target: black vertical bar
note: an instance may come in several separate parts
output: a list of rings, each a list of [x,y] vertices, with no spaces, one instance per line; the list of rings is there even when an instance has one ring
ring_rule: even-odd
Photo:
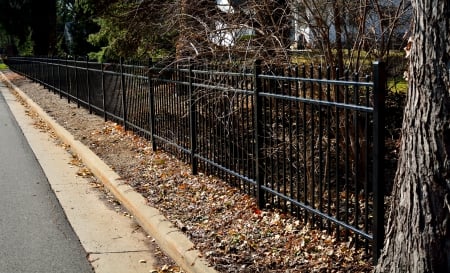
[[[265,199],[264,192],[262,188],[264,181],[264,176],[263,167],[261,163],[262,161],[263,136],[262,115],[262,104],[261,97],[259,94],[262,88],[260,74],[261,76],[261,61],[256,59],[254,66],[254,79],[255,83],[254,88],[254,102],[255,120],[254,124],[255,128],[255,146],[256,156],[255,160],[256,182],[256,195],[259,208],[265,208]]]
[[[289,179],[287,177],[287,172],[286,168],[289,163],[287,155],[287,145],[289,145],[286,140],[286,130],[285,126],[289,127],[289,121],[287,126],[284,121],[290,116],[290,113],[286,113],[286,104],[290,105],[290,101],[285,101],[281,100],[281,108],[279,114],[281,117],[282,122],[281,127],[283,128],[282,132],[283,146],[283,156],[282,160],[283,164],[282,171],[282,176],[281,180],[283,181],[283,196],[287,196],[288,193],[287,188],[287,183]],[[280,79],[281,85],[281,94],[287,95],[286,92],[290,92],[286,88],[286,84],[290,83]],[[285,68],[281,66],[281,76],[285,76]],[[285,199],[282,204],[284,209],[287,210],[287,203]],[[287,128],[288,130],[291,128]]]
[[[42,81],[44,77],[44,73],[45,73],[43,64],[42,63],[42,58],[38,58],[39,73],[38,78],[38,82],[42,83],[44,81]]]
[[[335,105],[335,130],[336,134],[335,139],[335,147],[336,151],[335,170],[336,183],[335,187],[336,189],[336,193],[340,198],[340,178],[341,170],[340,165],[341,161],[340,140],[341,142],[340,135],[340,124],[339,107]],[[341,97],[340,90],[340,86],[336,85],[334,90],[335,94],[335,102],[343,102],[339,98]],[[339,197],[336,201],[336,219],[340,221],[340,208],[341,210],[340,202],[342,201]],[[337,224],[336,229],[337,240],[340,240],[340,226]],[[334,79],[339,80],[340,76],[340,72],[339,68],[336,68],[335,72],[336,74]]]
[[[30,66],[28,67],[28,71],[32,77],[32,79],[35,83],[36,79],[35,80],[36,76],[35,78],[36,72],[35,68],[34,70],[35,66],[35,60],[30,60]]]
[[[250,139],[246,133],[244,128],[249,128],[250,120],[249,120],[251,115],[248,110],[249,110],[249,95],[243,95],[243,103],[241,108],[242,114],[242,134],[240,135],[241,139],[242,148],[239,149],[240,156],[243,160],[241,166],[244,171],[244,175],[248,177],[254,177],[253,174],[252,164],[248,164],[251,160],[250,156],[252,149],[250,145]],[[247,76],[243,75],[243,89],[248,90],[248,81]],[[252,188],[250,183],[247,183],[247,193],[252,194]],[[243,152],[248,151],[250,152]]]
[[[303,163],[302,161],[304,175],[303,179],[304,183],[304,189],[303,193],[304,201],[303,201],[305,205],[309,205],[308,198],[308,184],[312,182],[308,178],[308,171],[307,148],[307,106],[305,102],[302,103],[303,106],[302,119],[303,130],[302,135],[303,157]],[[302,97],[305,98],[307,97],[306,88],[306,83],[302,81],[301,86]],[[301,70],[301,77],[306,78],[306,67],[303,63]],[[308,221],[308,213],[306,209],[304,212],[304,218],[306,224]]]
[[[190,131],[191,153],[191,162],[192,174],[195,175],[198,173],[198,164],[196,155],[197,149],[197,126],[196,107],[195,96],[192,83],[192,66],[191,61],[189,58],[188,67],[189,71],[188,80],[189,84],[188,89],[189,87],[190,105]]]
[[[44,86],[44,87],[50,91],[47,83],[48,73],[49,75],[47,64],[47,57],[41,57],[41,63],[42,69],[41,82]]]
[[[78,78],[77,74],[78,70],[77,59],[78,58],[74,57],[74,62],[75,78],[74,83],[75,85],[76,93],[75,95],[77,103],[77,107],[80,108],[80,104],[79,91]]]
[[[101,66],[101,80],[102,98],[102,103],[103,117],[105,122],[107,121],[106,106],[106,100],[105,96],[106,96],[105,86],[105,82],[104,65],[102,60],[100,64]]]
[[[265,144],[268,150],[270,149],[270,153],[267,153],[267,157],[264,161],[265,179],[272,182],[270,184],[271,189],[275,189],[276,185],[276,178],[274,168],[275,160],[276,156],[273,152],[276,144],[274,134],[272,127],[267,129],[271,131],[267,134],[264,131],[263,133]],[[271,111],[266,113],[268,114],[264,116],[264,122],[273,126],[275,123],[275,112],[274,99],[271,98],[264,102],[264,107],[268,106]],[[271,92],[275,92],[276,88],[274,84],[275,81],[272,79],[264,79],[264,91]],[[269,65],[267,70],[264,74],[270,75],[274,75],[274,65]],[[270,193],[268,198],[271,200],[265,201],[273,205],[276,199],[275,200],[274,194]]]
[[[87,98],[89,113],[92,114],[91,99],[90,101],[91,96],[90,91],[89,74],[89,58],[90,57],[86,56],[86,82],[87,94]]]
[[[126,95],[125,82],[125,78],[123,68],[123,60],[124,59],[120,58],[120,77],[121,83],[122,101],[122,114],[124,130],[127,131],[127,110]]]
[[[45,76],[44,76],[46,72],[45,69],[45,65],[42,63],[45,61],[42,57],[38,58],[41,60],[39,60],[40,68],[40,72],[39,81],[40,83],[44,83],[44,80]]]
[[[70,103],[70,93],[71,83],[69,73],[69,65],[68,63],[69,57],[67,54],[65,62],[66,72],[66,82],[67,88],[66,92],[68,103]]]
[[[135,78],[133,72],[134,65],[133,61],[128,61],[125,68],[126,70],[126,87],[127,87],[125,92],[127,92],[127,107],[126,105],[127,113],[127,121],[132,125],[136,125],[134,122],[133,110],[135,110],[135,99],[133,99],[133,95],[136,91],[135,84]]]
[[[159,129],[163,128],[166,124],[165,123],[165,116],[156,114],[160,112],[160,109],[165,109],[163,108],[162,107],[163,103],[166,103],[165,96],[164,97],[165,92],[164,87],[163,85],[160,85],[160,81],[159,76],[157,76],[152,80],[154,80],[153,85],[153,90],[154,98],[158,98],[154,101],[155,110],[154,108],[155,118],[154,129],[154,134],[157,135],[156,132],[160,133],[162,135],[160,136],[165,136],[165,131]],[[161,68],[157,67],[155,72],[159,74]],[[155,121],[158,120],[158,122]]]
[[[45,78],[43,82],[44,82],[44,84],[49,91],[52,91],[52,88],[50,84],[50,61],[49,56],[47,56],[43,58],[45,58],[45,62],[44,66],[46,71],[45,75],[46,74]]]
[[[35,75],[34,80],[35,82],[39,82],[39,78],[41,73],[41,65],[39,64],[40,62],[39,58],[36,58],[36,60],[34,64],[35,68]]]
[[[365,167],[364,186],[364,222],[365,232],[369,234],[369,175],[369,165],[370,157],[369,148],[371,144],[369,140],[370,139],[369,135],[369,131],[370,117],[369,113],[365,112],[364,114],[365,124],[364,128],[365,148],[364,146],[365,152],[365,164],[364,169]],[[370,87],[365,87],[365,106],[369,107],[370,103]],[[369,251],[369,240],[365,240],[365,247],[367,254]],[[370,82],[370,77],[366,75],[366,82]]]
[[[133,118],[133,124],[138,126],[140,128],[145,128],[144,124],[142,122],[142,104],[143,104],[146,92],[143,92],[142,87],[141,80],[137,77],[141,75],[140,68],[141,64],[137,61],[134,61],[133,64],[132,72],[133,76],[133,83],[134,87],[132,90],[137,94],[132,96],[133,100],[133,108],[132,106],[133,112],[132,116]],[[139,130],[138,128],[138,133],[142,136],[143,131]],[[137,95],[143,98],[142,100],[135,97]]]
[[[373,163],[374,161],[373,172],[373,191],[374,197],[373,206],[374,219],[373,228],[373,249],[374,261],[376,264],[383,246],[384,234],[384,169],[385,129],[385,118],[384,114],[385,102],[386,75],[385,64],[384,62],[373,62],[374,78],[374,117],[373,130],[374,138]]]
[[[45,73],[45,66],[43,64],[44,61],[42,56],[38,58],[39,62],[38,61],[39,65],[39,80],[38,82],[42,84],[43,82],[44,77]]]
[[[54,57],[52,54],[50,58],[51,68],[51,88],[54,94],[55,92],[56,94],[55,80],[54,63]]]
[[[360,183],[359,178],[360,174],[359,172],[363,162],[360,158],[360,139],[359,131],[360,127],[359,120],[360,112],[355,109],[353,116],[354,140],[354,145],[353,149],[354,153],[354,162],[355,160],[354,169],[354,203],[355,201],[354,208],[354,226],[357,227],[359,226],[360,217],[359,213],[360,209],[359,200],[359,185]],[[360,105],[359,98],[359,94],[360,90],[358,85],[355,85],[353,92],[354,92],[353,97],[353,104]],[[358,248],[359,244],[358,236],[356,234],[354,235],[355,241],[355,247]],[[359,80],[359,76],[356,72],[353,77],[353,81],[358,82]]]
[[[247,159],[246,156],[249,153],[242,153],[242,150],[247,148],[245,145],[245,135],[244,131],[246,118],[246,111],[244,110],[246,102],[247,97],[244,93],[240,95],[238,95],[238,99],[241,103],[237,111],[239,111],[234,118],[236,121],[238,128],[237,132],[235,132],[236,143],[235,148],[236,155],[239,160],[235,166],[238,171],[247,177],[250,177],[248,173],[249,169],[246,166]],[[244,86],[245,77],[243,74],[241,79],[238,75],[236,88],[246,89],[245,84]],[[245,193],[250,194],[249,184],[243,181],[243,188]]]
[[[253,154],[255,154],[255,148],[252,144],[252,136],[246,135],[245,141],[245,145],[251,153],[246,153],[246,159],[245,163],[248,169],[247,173],[249,177],[255,178],[256,177],[253,161]],[[251,125],[254,119],[253,114],[254,116],[254,112],[251,106],[253,101],[251,95],[246,95],[245,102],[246,109],[245,107],[246,117],[245,128],[251,128]],[[253,77],[250,78],[246,76],[245,84],[246,90],[253,90],[254,86]],[[255,187],[249,184],[249,192],[255,195]]]
[[[331,132],[332,114],[331,110],[332,110],[330,106],[327,106],[327,112],[326,117],[327,123],[326,136],[327,140],[326,155],[326,171],[327,195],[327,211],[328,215],[332,215],[331,204],[331,166],[332,168],[331,159],[331,138],[332,140]],[[327,83],[326,88],[326,101],[331,102],[331,87],[329,83]],[[329,65],[326,70],[327,70],[326,75],[327,80],[331,80],[331,68]],[[330,234],[331,232],[331,222],[327,220],[327,229]]]
[[[295,200],[296,196],[295,197],[294,177],[295,171],[293,170],[294,166],[293,159],[294,159],[293,154],[293,146],[295,142],[293,138],[294,125],[293,114],[294,114],[293,107],[293,102],[289,100],[288,109],[289,107],[288,113],[289,113],[287,118],[289,123],[288,128],[288,137],[289,141],[288,142],[289,152],[287,156],[288,160],[288,164],[289,190],[289,197]],[[288,86],[287,95],[292,96],[292,83],[288,81]],[[290,65],[288,69],[288,77],[292,77],[293,69]],[[294,208],[296,207],[292,204],[290,208],[291,213],[295,214]]]
[[[345,115],[344,128],[344,144],[345,142],[344,151],[344,168],[345,176],[344,174],[345,184],[345,223],[349,224],[349,216],[350,192],[349,192],[350,166],[350,125],[349,118],[350,120],[350,111],[346,108],[344,111]],[[350,105],[349,98],[349,89],[351,88],[347,84],[344,89],[344,102],[346,105]],[[347,69],[344,73],[344,77],[345,81],[349,82],[349,72]],[[349,235],[349,230],[345,228],[345,240],[347,240]]]
[[[173,81],[175,86],[176,86],[174,99],[176,103],[175,106],[177,106],[173,109],[175,110],[175,114],[177,117],[181,117],[183,115],[182,110],[182,102],[181,98],[182,94],[182,89],[183,87],[178,84],[179,80],[178,76],[179,72],[179,65],[175,65],[171,74],[170,80]],[[186,143],[184,138],[185,134],[184,128],[188,127],[187,124],[183,124],[182,119],[178,118],[176,119],[177,125],[177,142],[181,144],[185,147],[188,147],[188,144]],[[190,118],[192,118],[191,115]]]
[[[281,167],[279,164],[281,155],[279,154],[284,150],[280,147],[280,151],[274,151],[274,158],[272,166],[272,175],[273,173],[272,180],[274,185],[277,193],[281,193],[281,188],[282,178],[280,178]],[[273,129],[273,135],[276,137],[273,141],[274,145],[278,145],[278,137],[283,137],[278,135],[282,133],[276,128],[281,128],[279,117],[281,111],[279,109],[280,99],[274,99],[274,110],[273,123],[275,126]],[[275,94],[279,94],[281,91],[280,81],[277,79],[273,79],[274,91]],[[275,66],[273,70],[273,75],[279,77],[279,68]],[[278,208],[280,207],[281,201],[279,197],[276,200]],[[282,142],[281,145],[282,147]]]
[[[295,169],[296,177],[295,179],[296,183],[296,201],[301,202],[301,194],[302,190],[300,181],[305,181],[301,176],[301,149],[302,145],[300,140],[301,136],[301,124],[300,126],[301,120],[300,118],[301,114],[301,103],[296,101],[295,108],[295,122],[296,126],[295,130],[295,134],[296,142],[295,140],[296,162],[296,171]],[[300,80],[298,80],[299,76],[299,69],[297,64],[294,68],[294,77],[298,79],[295,82],[295,97],[301,97],[300,90]],[[298,218],[301,212],[300,207],[296,206],[295,214]]]
[[[53,92],[56,94],[57,90],[57,85],[55,79],[56,78],[55,73],[56,75],[55,68],[55,58],[52,54],[51,56],[51,61],[52,71],[51,75],[52,87]]]
[[[311,164],[309,173],[311,177],[310,181],[311,187],[310,192],[311,196],[310,205],[311,207],[315,208],[316,183],[315,174],[315,153],[316,149],[315,144],[315,125],[316,121],[315,112],[315,107],[314,103],[309,105],[311,114],[310,118],[313,122],[310,122],[310,158],[307,159]],[[314,88],[314,84],[311,80],[310,85],[310,98],[315,100]],[[311,63],[310,68],[309,78],[314,78],[314,67]],[[315,225],[315,220],[312,213],[311,218],[311,222]],[[305,146],[307,145],[305,142]]]
[[[318,151],[319,155],[319,162],[318,160],[319,168],[318,180],[319,186],[319,192],[318,196],[319,200],[319,210],[323,212],[323,179],[324,181],[323,174],[323,132],[324,128],[323,121],[323,109],[322,105],[318,105],[319,117],[319,123],[318,136],[319,140],[318,143],[319,147]],[[322,93],[323,93],[322,85],[320,82],[318,85],[318,100],[323,101]],[[319,65],[317,69],[318,75],[317,75],[319,79],[322,79],[322,67]],[[320,223],[320,228],[323,229],[323,218],[321,218]]]
[[[136,80],[136,84],[140,94],[145,98],[144,100],[137,100],[136,102],[138,106],[139,110],[136,114],[138,119],[139,125],[141,128],[148,129],[149,124],[148,121],[149,121],[148,116],[145,115],[145,111],[149,109],[149,104],[146,104],[149,102],[148,83],[146,84],[145,80],[137,79]],[[145,72],[148,67],[147,65],[144,69],[144,65],[143,62],[137,62],[134,64],[138,66],[136,67],[135,71],[136,75],[143,76],[148,76]],[[142,135],[145,136],[145,131],[142,131]],[[144,107],[148,107],[147,109]],[[145,99],[147,100],[146,102]]]
[[[149,128],[145,126],[149,125],[147,124],[148,120],[145,118],[149,117],[145,115],[145,111],[146,111],[145,107],[146,105],[144,100],[140,101],[141,100],[137,101],[139,110],[136,114],[138,118],[139,126],[145,129]],[[148,95],[148,89],[146,89],[149,85],[145,85],[145,81],[136,79],[137,84],[136,84],[140,94],[148,100],[149,96]],[[141,62],[136,62],[135,66],[136,65],[138,65],[135,70],[136,75],[140,75],[144,76],[143,72],[145,71],[143,67],[142,69],[143,63]],[[145,131],[142,131],[142,135],[145,136]]]
[[[170,116],[171,117],[167,119],[170,132],[170,142],[175,144],[176,140],[176,123],[175,125],[176,120],[175,113],[174,114],[175,105],[175,101],[172,96],[173,94],[171,93],[175,90],[170,90],[173,89],[168,87],[170,86],[165,85],[165,92],[168,103],[169,103],[169,107],[167,112]],[[168,67],[168,70],[171,70],[172,66]]]
[[[18,59],[15,64],[14,71],[22,71],[23,68],[29,76],[30,75],[32,80],[34,81],[34,72],[33,74],[34,61],[32,60],[30,60],[27,62],[24,61],[26,60]]]
[[[61,60],[59,56],[57,60],[58,68],[57,66],[58,82],[58,92],[61,98],[62,95],[61,90],[61,62],[60,64]]]
[[[35,62],[36,70],[36,75],[35,79],[36,82],[40,82],[40,80],[42,72],[42,68],[40,62],[41,62],[40,58],[36,58],[36,64]]]
[[[179,95],[181,88],[175,88],[175,90],[171,90],[172,93],[173,91],[173,96],[172,100],[173,104],[172,110],[172,114],[178,118],[173,118],[174,137],[173,141],[180,144],[185,147],[190,147],[191,144],[186,144],[181,142],[181,121],[179,111],[179,105],[180,107],[179,99]],[[171,74],[176,74],[177,69],[179,65],[172,65],[171,70]],[[169,79],[169,80],[173,82],[175,78],[171,75]],[[189,113],[191,109],[190,101],[191,99],[189,96]],[[189,114],[189,118],[188,123],[190,124],[191,120],[191,116]],[[186,124],[186,128],[190,125]],[[190,154],[187,156],[189,157],[192,155]],[[191,132],[189,132],[189,135],[191,135]],[[174,85],[177,86],[176,82]]]
[[[35,76],[33,78],[34,82],[38,82],[38,79],[40,72],[39,59],[37,58],[33,60],[32,70],[32,74]]]
[[[147,75],[148,79],[149,99],[149,109],[150,113],[149,114],[150,136],[150,140],[152,144],[152,151],[156,151],[157,148],[155,138],[155,120],[154,91],[152,79],[151,74],[152,64],[153,66],[151,57],[148,61],[148,73]]]
[[[60,73],[61,71],[59,67],[59,59],[57,56],[53,61],[56,66],[56,73],[57,77],[55,85],[55,95],[56,93],[60,94],[61,84],[61,75]]]
[[[57,65],[56,72],[58,76],[57,83],[56,91],[60,97],[61,95],[61,59],[60,57],[56,57],[56,59],[55,64]]]

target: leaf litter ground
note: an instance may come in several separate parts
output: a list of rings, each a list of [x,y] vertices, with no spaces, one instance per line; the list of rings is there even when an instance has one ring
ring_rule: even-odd
[[[209,263],[219,272],[369,272],[373,269],[371,260],[363,250],[354,249],[351,242],[339,242],[331,235],[319,229],[304,224],[296,218],[276,210],[259,210],[253,197],[244,194],[217,178],[203,174],[191,175],[190,167],[173,156],[162,151],[152,151],[151,146],[147,140],[132,133],[124,131],[123,127],[113,122],[106,122],[100,117],[88,113],[85,109],[79,108],[74,103],[68,104],[66,100],[36,84],[11,72],[7,72],[7,77],[61,125],[92,150],[120,175],[122,179],[147,199],[149,205],[158,209],[171,221],[188,236]],[[169,263],[162,253],[159,253],[162,261],[160,270],[154,272],[183,272],[176,265]],[[79,175],[84,176],[90,175],[90,171],[81,166]]]

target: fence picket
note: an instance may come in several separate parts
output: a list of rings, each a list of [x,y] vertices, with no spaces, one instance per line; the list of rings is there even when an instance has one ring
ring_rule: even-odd
[[[347,240],[351,235],[358,246],[362,245],[377,258],[383,242],[384,228],[383,158],[384,154],[384,92],[386,84],[385,65],[377,62],[373,64],[374,82],[360,81],[356,74],[350,79],[349,74],[335,69],[310,66],[278,67],[263,66],[260,60],[255,61],[251,69],[209,66],[210,70],[189,64],[167,65],[158,68],[150,59],[147,65],[125,65],[120,58],[120,64],[100,63],[98,69],[86,59],[85,65],[78,65],[77,59],[9,57],[6,63],[11,69],[47,86],[51,90],[58,90],[61,97],[66,96],[69,104],[72,100],[98,114],[102,114],[105,121],[108,117],[123,124],[126,130],[130,129],[150,137],[152,149],[161,148],[174,153],[190,163],[195,175],[199,169],[221,177],[247,193],[255,196],[259,207],[278,206],[305,221],[335,233],[337,238]],[[78,82],[86,72],[86,87],[81,89]],[[96,92],[101,92],[101,102]]]

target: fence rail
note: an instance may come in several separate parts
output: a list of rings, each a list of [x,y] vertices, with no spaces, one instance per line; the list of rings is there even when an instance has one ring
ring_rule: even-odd
[[[191,164],[194,175],[199,169],[219,176],[243,191],[255,196],[260,207],[278,207],[345,240],[352,238],[355,245],[371,251],[376,261],[383,242],[384,230],[383,160],[384,154],[384,95],[386,83],[384,63],[373,63],[373,79],[329,68],[306,66],[273,67],[263,66],[257,61],[250,67],[229,68],[183,63],[172,64],[158,67],[158,63],[95,63],[85,59],[35,58],[16,57],[6,59],[11,69],[30,78],[78,105],[88,108],[90,112],[121,123],[128,129],[150,138],[153,149],[159,147],[176,154]]]

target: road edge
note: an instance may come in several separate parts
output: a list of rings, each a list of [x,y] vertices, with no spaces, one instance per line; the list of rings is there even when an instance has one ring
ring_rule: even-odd
[[[47,125],[53,130],[60,140],[70,147],[73,153],[75,153],[90,170],[105,186],[114,196],[129,212],[141,226],[156,242],[163,251],[188,273],[218,273],[215,269],[210,266],[201,256],[200,252],[194,248],[194,244],[177,228],[163,215],[155,208],[148,205],[145,198],[134,190],[131,186],[125,184],[120,180],[120,176],[116,173],[93,152],[87,147],[79,141],[74,138],[67,130],[60,125],[41,108],[7,78],[1,70],[0,75],[8,87],[18,94],[31,109],[38,114]]]

